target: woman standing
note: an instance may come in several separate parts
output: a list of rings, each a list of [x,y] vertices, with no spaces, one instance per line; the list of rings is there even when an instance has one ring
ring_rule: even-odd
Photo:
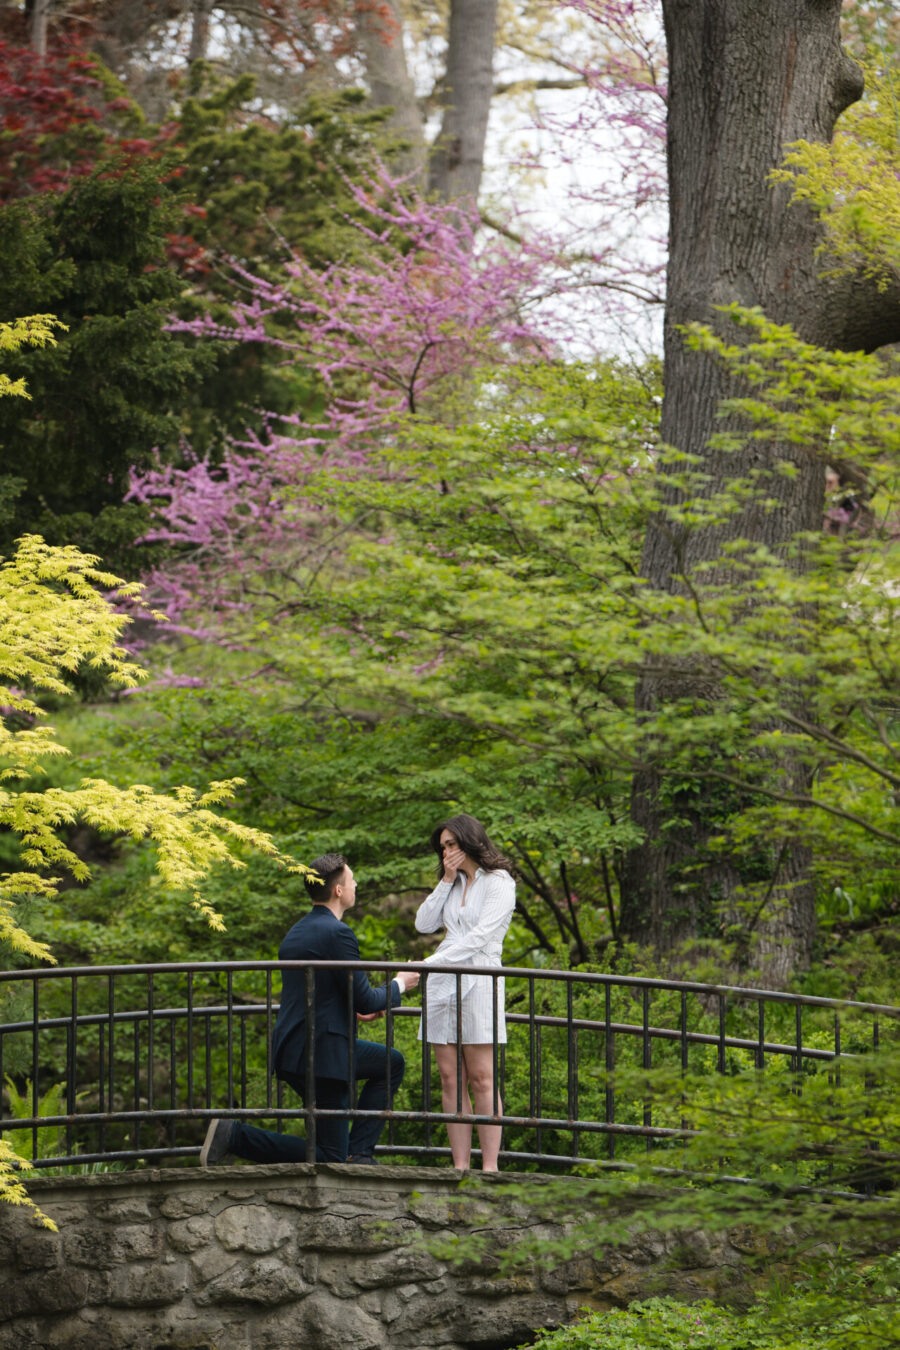
[[[421,934],[445,929],[445,938],[426,963],[479,966],[502,966],[502,944],[514,912],[515,886],[510,863],[488,837],[479,819],[462,813],[437,826],[429,839],[438,857],[438,884],[417,911],[415,925]],[[433,1045],[441,1077],[443,1112],[473,1114],[470,1087],[476,1115],[502,1114],[502,1101],[495,1094],[493,1040],[505,1045],[504,979],[473,975],[429,974],[425,987],[427,1041]],[[472,1139],[471,1124],[447,1124],[454,1167],[469,1168]],[[483,1171],[497,1171],[502,1130],[501,1126],[478,1125]],[[461,1075],[462,1099],[458,1104],[458,1066]],[[457,987],[461,994],[461,1017],[457,1005]]]

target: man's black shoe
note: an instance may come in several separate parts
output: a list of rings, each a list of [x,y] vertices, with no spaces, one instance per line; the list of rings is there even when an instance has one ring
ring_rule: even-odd
[[[357,1165],[377,1165],[375,1158],[371,1155],[360,1155],[354,1154],[347,1157],[346,1162]]]
[[[231,1150],[231,1141],[234,1122],[223,1119],[213,1119],[210,1124],[200,1154],[200,1166],[205,1167],[213,1166],[222,1160]]]

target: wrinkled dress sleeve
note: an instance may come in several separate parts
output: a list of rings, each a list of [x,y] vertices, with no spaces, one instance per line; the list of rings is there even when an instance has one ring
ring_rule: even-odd
[[[425,934],[430,934],[438,931],[444,927],[443,918],[443,909],[452,888],[452,883],[442,880],[418,908],[415,918],[415,927],[418,932]]]

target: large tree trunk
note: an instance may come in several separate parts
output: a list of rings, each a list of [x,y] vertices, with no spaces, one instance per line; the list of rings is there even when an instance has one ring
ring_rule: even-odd
[[[409,146],[396,158],[401,172],[414,174],[424,185],[427,157],[423,125],[413,81],[408,70],[403,43],[401,21],[395,0],[388,0],[383,6],[362,11],[358,19],[361,47],[365,61],[370,100],[374,107],[392,109],[386,124],[388,129]]]
[[[26,7],[26,14],[28,19],[30,44],[40,57],[45,57],[47,53],[48,23],[52,0],[31,0]]]
[[[724,332],[724,321],[713,307],[733,302],[762,308],[772,320],[791,323],[805,339],[830,347],[881,345],[899,322],[875,286],[821,280],[814,251],[821,238],[813,215],[788,203],[789,189],[769,186],[767,176],[781,161],[785,144],[795,140],[829,141],[837,115],[862,94],[861,73],[839,45],[840,0],[663,0],[670,68],[668,140],[670,199],[670,252],[665,330],[665,388],[662,425],[663,442],[704,457],[712,494],[728,480],[764,465],[766,451],[757,443],[727,457],[707,449],[712,432],[729,426],[716,416],[720,401],[738,390],[730,375],[708,356],[687,350],[680,328],[697,320]],[[714,902],[728,914],[739,883],[733,868],[718,862],[697,873],[685,869],[702,857],[705,837],[715,826],[715,805],[693,792],[690,802],[661,802],[659,769],[636,776],[632,816],[645,832],[645,842],[626,861],[622,901],[622,933],[664,951],[697,934],[703,911]],[[797,532],[821,527],[825,475],[820,459],[798,447],[770,447],[770,457],[795,462],[795,477],[775,476],[767,486],[779,501],[772,509],[750,508],[721,528],[679,533],[658,520],[648,531],[642,563],[643,576],[657,589],[675,588],[677,573],[721,556],[722,544],[744,536],[781,550]],[[757,959],[774,985],[808,959],[816,921],[805,852],[782,846],[766,899],[768,914],[757,923]],[[637,695],[638,715],[650,715],[660,702],[682,692],[664,675],[643,679]],[[667,813],[686,823],[666,830]]]
[[[205,60],[207,53],[209,40],[210,18],[214,0],[193,0],[190,43],[188,57],[189,66],[199,60]]]
[[[498,0],[451,0],[447,63],[441,98],[443,113],[441,129],[431,157],[429,187],[447,201],[466,199],[476,203],[481,181],[486,134],[493,88],[493,58]]]

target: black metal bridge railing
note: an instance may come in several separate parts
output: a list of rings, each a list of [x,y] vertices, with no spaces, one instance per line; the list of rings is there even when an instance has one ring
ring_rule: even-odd
[[[271,961],[89,967],[0,972],[0,1137],[37,1167],[79,1169],[196,1157],[209,1120],[223,1115],[285,1129],[303,1128],[312,1157],[317,1121],[330,1114],[360,1116],[355,1094],[349,1112],[325,1112],[309,1093],[306,1105],[272,1076],[271,1034],[279,1004],[273,982],[287,966],[306,970],[309,1016],[314,1016],[314,977],[323,966],[347,971],[348,1007],[352,1009],[352,974],[361,968],[390,978],[400,968],[421,971],[420,995],[434,973],[456,977],[458,1006],[462,976],[480,973],[494,981],[494,1102],[491,1116],[472,1115],[464,1106],[460,1068],[454,1110],[444,1111],[427,1036],[427,1015],[413,993],[401,1008],[387,1009],[376,1036],[406,1055],[407,1077],[386,1113],[379,1155],[419,1160],[448,1158],[445,1124],[459,1120],[504,1126],[504,1162],[547,1166],[627,1159],[637,1149],[665,1148],[684,1136],[688,1123],[681,1114],[616,1089],[623,1068],[677,1067],[683,1073],[736,1074],[781,1063],[796,1077],[824,1071],[839,1075],[842,1057],[866,1054],[900,1038],[900,1008],[754,989],[583,972],[514,968]],[[508,1043],[498,1044],[499,979],[505,980]]]

